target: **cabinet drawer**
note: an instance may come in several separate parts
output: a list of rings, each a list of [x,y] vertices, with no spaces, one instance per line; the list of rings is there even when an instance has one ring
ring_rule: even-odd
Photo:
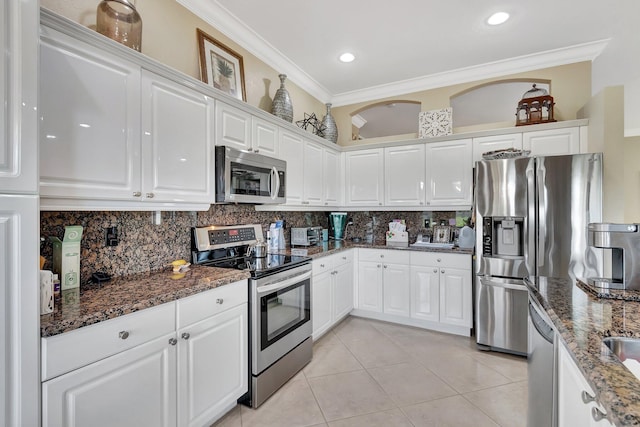
[[[443,266],[447,267],[471,270],[471,255],[467,254],[438,253],[432,252],[422,252],[412,251],[410,257],[411,261],[411,265],[420,266]]]
[[[191,296],[181,299],[177,301],[177,328],[179,329],[244,303],[248,302],[248,280],[242,280]]]
[[[334,255],[329,255],[331,256],[326,256],[313,260],[312,265],[312,274],[315,275],[321,274],[324,272],[330,271],[334,268],[334,264],[336,260]]]
[[[354,261],[354,250],[347,250],[349,251],[345,251],[335,254],[334,256],[335,260],[335,264],[334,267],[337,267],[346,264],[352,264]]]
[[[409,264],[410,260],[408,251],[399,250],[371,249],[360,249],[359,256],[359,261],[383,262],[387,263],[402,264]]]
[[[175,331],[175,301],[103,322],[51,337],[42,338],[42,380],[44,381],[118,353]]]

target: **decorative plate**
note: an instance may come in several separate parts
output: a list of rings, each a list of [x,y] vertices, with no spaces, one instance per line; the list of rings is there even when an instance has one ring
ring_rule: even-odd
[[[509,159],[524,157],[528,157],[531,152],[528,150],[523,150],[510,148],[508,149],[504,149],[487,152],[482,154],[484,160]]]
[[[442,136],[452,134],[452,108],[450,107],[444,109],[427,111],[419,113],[419,138]]]

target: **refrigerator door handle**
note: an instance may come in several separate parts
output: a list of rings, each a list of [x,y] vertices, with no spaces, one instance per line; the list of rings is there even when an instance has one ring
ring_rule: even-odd
[[[536,168],[537,170],[537,186],[535,194],[536,194],[536,209],[537,213],[536,218],[536,233],[538,238],[536,244],[536,263],[537,267],[542,267],[545,263],[545,259],[544,255],[546,248],[547,227],[546,220],[547,204],[546,193],[542,191],[545,187],[546,175],[546,169],[543,162],[539,161]]]

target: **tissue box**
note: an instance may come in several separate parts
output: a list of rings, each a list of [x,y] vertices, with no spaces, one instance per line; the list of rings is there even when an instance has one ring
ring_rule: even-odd
[[[63,241],[56,237],[51,238],[53,245],[53,272],[59,275],[61,283],[61,290],[71,289],[79,287],[80,273],[80,257],[81,249],[80,244],[83,231],[83,226],[66,226]]]
[[[408,232],[404,231],[405,232],[400,232],[388,231],[386,234],[386,245],[396,247],[408,247]]]

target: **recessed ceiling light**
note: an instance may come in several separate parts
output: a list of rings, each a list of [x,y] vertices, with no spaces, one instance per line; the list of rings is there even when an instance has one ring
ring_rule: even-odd
[[[499,25],[505,22],[509,19],[509,14],[505,12],[497,12],[492,15],[487,19],[487,23],[490,25]]]
[[[351,53],[347,52],[342,54],[341,54],[339,58],[340,61],[346,63],[352,62],[355,58],[355,56]]]

